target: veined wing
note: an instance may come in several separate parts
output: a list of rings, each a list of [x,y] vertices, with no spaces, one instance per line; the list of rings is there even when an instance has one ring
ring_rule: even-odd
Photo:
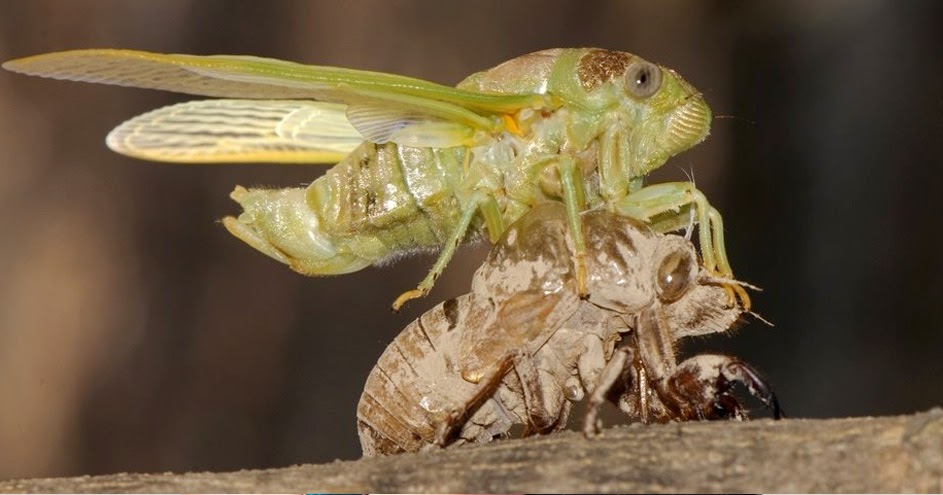
[[[196,163],[229,162],[310,163],[336,163],[363,142],[363,137],[347,122],[345,106],[340,104],[300,100],[244,100],[222,99],[194,101],[164,107],[135,117],[120,125],[109,134],[106,140],[107,145],[116,152],[142,159],[171,162]]]
[[[54,78],[165,90],[214,97],[266,99],[309,99],[346,104],[354,108],[365,106],[370,110],[359,114],[382,115],[381,128],[395,127],[399,135],[409,137],[402,128],[417,124],[418,115],[423,133],[427,134],[439,123],[449,124],[443,129],[446,136],[466,135],[478,130],[494,132],[503,128],[499,115],[512,113],[523,108],[541,108],[547,106],[546,96],[537,94],[503,94],[468,91],[405,76],[335,67],[306,65],[261,57],[221,55],[207,56],[164,54],[127,50],[92,49],[50,53],[11,61],[2,65],[6,69],[27,74]],[[465,132],[456,132],[455,124],[465,126]],[[405,114],[403,121],[396,120],[399,114]]]

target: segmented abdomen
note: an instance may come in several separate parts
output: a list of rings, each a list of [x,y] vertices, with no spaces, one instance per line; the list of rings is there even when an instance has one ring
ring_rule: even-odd
[[[311,184],[306,191],[306,201],[320,218],[321,229],[339,250],[348,250],[364,258],[379,261],[391,254],[417,248],[441,246],[457,223],[460,215],[460,205],[454,194],[462,178],[462,159],[467,151],[463,148],[438,149],[402,147],[391,143],[382,145],[364,143],[341,162]]]
[[[477,386],[462,379],[453,358],[458,353],[460,328],[455,329],[456,314],[466,315],[472,297],[466,295],[439,305],[424,314],[405,328],[386,349],[369,375],[357,408],[358,431],[365,456],[383,455],[399,452],[414,452],[434,443],[436,427],[448,419],[448,412],[463,407],[474,395]]]

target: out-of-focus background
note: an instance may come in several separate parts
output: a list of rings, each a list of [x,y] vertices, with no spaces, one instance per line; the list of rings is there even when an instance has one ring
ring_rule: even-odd
[[[736,117],[716,120],[709,140],[670,162],[652,180],[682,180],[689,171],[725,217],[729,253],[737,275],[766,289],[754,296],[755,306],[776,328],[753,323],[734,334],[697,343],[699,348],[738,354],[766,372],[791,417],[827,417],[907,413],[943,404],[943,24],[943,2],[878,0],[737,2],[585,1],[386,2],[145,0],[30,0],[0,5],[0,60],[75,47],[114,47],[197,54],[252,54],[311,63],[393,72],[453,84],[469,74],[525,53],[549,47],[596,46],[635,52],[677,70],[705,94],[715,113]],[[359,458],[354,411],[364,380],[383,348],[409,321],[444,298],[465,292],[485,249],[464,249],[430,296],[395,316],[387,307],[395,296],[421,279],[433,260],[429,255],[337,278],[305,279],[230,237],[216,220],[239,209],[226,197],[235,184],[292,186],[312,181],[324,167],[184,166],[145,163],[110,153],[102,141],[110,128],[131,116],[187,97],[157,92],[51,81],[0,72],[0,478],[173,470],[227,470]]]

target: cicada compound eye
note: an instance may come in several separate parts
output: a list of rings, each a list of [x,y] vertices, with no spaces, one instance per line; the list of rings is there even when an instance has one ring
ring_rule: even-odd
[[[674,302],[685,294],[695,279],[697,266],[695,260],[690,252],[677,250],[670,253],[664,258],[658,268],[656,275],[656,284],[659,297],[663,302]]]
[[[625,76],[626,90],[632,96],[639,99],[645,99],[656,93],[662,84],[662,72],[660,67],[649,62],[642,61],[638,61],[629,65],[626,71]]]

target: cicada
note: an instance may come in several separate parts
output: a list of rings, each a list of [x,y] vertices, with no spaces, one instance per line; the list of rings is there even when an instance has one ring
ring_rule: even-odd
[[[508,436],[514,425],[524,425],[524,434],[548,433],[565,427],[573,402],[590,399],[583,431],[589,436],[597,433],[596,409],[609,398],[632,420],[644,422],[703,419],[745,419],[747,412],[730,390],[739,382],[781,417],[778,400],[752,366],[732,356],[700,354],[679,363],[676,354],[677,341],[686,337],[726,331],[744,314],[741,305],[728,306],[725,292],[709,272],[698,265],[694,246],[682,236],[657,234],[641,222],[600,209],[582,213],[589,289],[588,300],[579,296],[572,236],[568,236],[568,213],[560,203],[547,202],[534,208],[509,227],[474,276],[471,292],[438,305],[405,328],[387,348],[368,378],[357,409],[358,431],[365,456],[482,442]]]
[[[244,209],[238,217],[225,217],[223,223],[237,238],[300,273],[310,276],[351,273],[419,249],[440,250],[437,261],[418,287],[399,296],[394,307],[428,292],[462,242],[482,237],[496,242],[507,226],[536,205],[548,201],[562,202],[567,208],[581,293],[586,291],[585,244],[579,227],[581,211],[599,207],[646,222],[665,233],[697,221],[703,266],[721,278],[733,277],[725,251],[721,217],[691,181],[643,185],[644,176],[673,156],[704,140],[710,131],[711,111],[699,92],[674,71],[628,53],[586,48],[546,50],[524,55],[470,76],[454,88],[404,76],[343,68],[307,65],[251,56],[195,56],[101,49],[56,52],[10,61],[2,66],[8,70],[45,77],[165,90],[221,98],[170,105],[133,118],[114,129],[105,140],[113,151],[148,160],[191,163],[226,162],[316,163],[337,164],[305,188],[235,189],[230,196]],[[749,304],[747,295],[738,284],[728,284],[727,290]]]

